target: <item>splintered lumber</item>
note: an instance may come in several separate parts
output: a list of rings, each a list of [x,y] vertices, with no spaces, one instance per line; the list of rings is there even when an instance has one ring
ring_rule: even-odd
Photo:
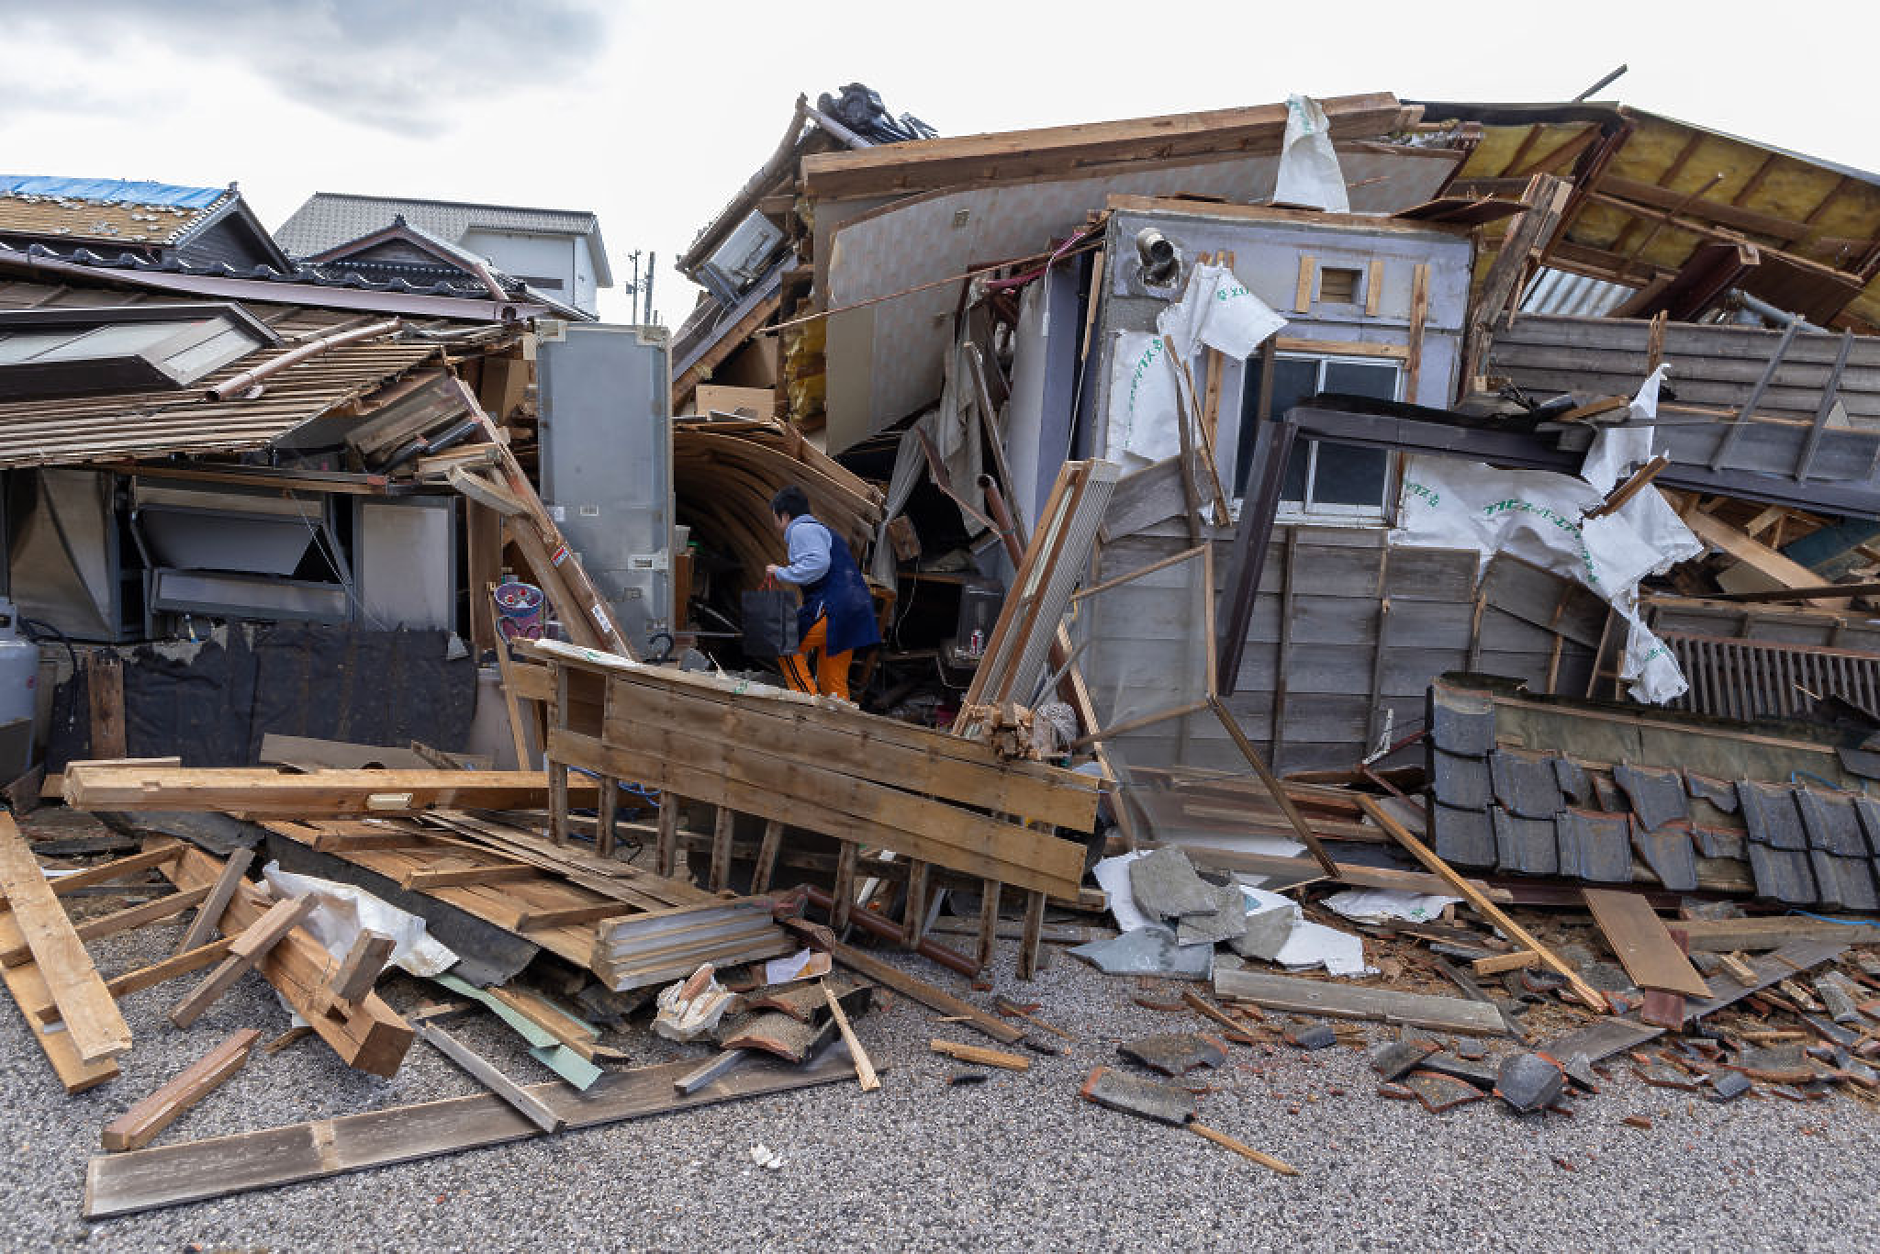
[[[135,929],[180,913],[204,899],[209,890],[205,888],[186,892],[168,893],[155,899],[86,921],[75,926],[74,931],[81,942],[99,939]],[[0,964],[13,965],[25,960],[28,955],[26,947],[22,944],[0,948]]]
[[[86,1218],[99,1219],[510,1142],[545,1134],[520,1112],[495,1094],[478,1094],[253,1132],[93,1158],[88,1166],[84,1208]],[[758,1056],[689,1094],[676,1091],[674,1083],[698,1067],[695,1059],[607,1073],[584,1093],[556,1080],[526,1087],[525,1091],[546,1105],[571,1128],[584,1128],[853,1079],[853,1062],[838,1043],[804,1067]]]
[[[100,1063],[130,1048],[131,1032],[31,851],[9,815],[0,815],[0,888],[12,905],[11,918],[59,1012],[79,1063]]]
[[[245,1029],[231,1035],[192,1065],[103,1128],[101,1139],[104,1150],[125,1151],[143,1148],[165,1128],[216,1089],[246,1063],[261,1033],[256,1029]]]
[[[1266,1009],[1339,1018],[1370,1020],[1478,1035],[1505,1035],[1509,1032],[1497,1008],[1464,998],[1427,995],[1242,970],[1217,970],[1213,980],[1217,997],[1249,1002]]]
[[[356,1002],[372,989],[391,957],[397,943],[393,937],[368,929],[361,929],[352,946],[328,985],[333,996],[344,1002]]]
[[[306,818],[422,811],[439,807],[503,810],[543,808],[548,802],[548,776],[541,771],[377,770],[326,770],[294,775],[263,768],[158,768],[130,765],[75,763],[65,773],[63,797],[75,809],[102,811],[216,811],[289,818]],[[593,793],[593,783],[571,781],[570,790]]]
[[[620,992],[682,979],[707,962],[720,965],[759,961],[795,951],[795,943],[771,918],[771,902],[766,898],[744,898],[668,908],[625,916],[603,924],[595,941],[590,967],[612,991]]]
[[[1429,870],[1443,879],[1475,909],[1518,945],[1535,953],[1546,966],[1566,979],[1575,996],[1587,1006],[1604,1014],[1610,1008],[1603,995],[1584,980],[1577,971],[1517,924],[1468,881],[1419,840],[1370,796],[1360,794],[1357,799],[1367,816]]]
[[[929,1048],[934,1052],[968,1063],[1017,1071],[1028,1071],[1030,1066],[1030,1058],[999,1050],[941,1039],[932,1039]]]
[[[71,1034],[53,1022],[57,1018],[56,1007],[49,1019],[43,1019],[27,1011],[26,1022],[67,1094],[83,1092],[118,1076],[120,1072],[114,1056],[88,1063],[78,1058]],[[29,962],[15,967],[0,967],[0,974],[13,998],[23,1008],[34,1005],[52,1006],[52,993],[37,966]],[[0,926],[10,930],[11,920]]]
[[[187,1028],[232,984],[263,957],[311,912],[314,902],[310,895],[274,903],[261,917],[233,937],[228,957],[176,1006],[169,1016],[177,1028]]]
[[[305,928],[294,928],[264,956],[257,969],[346,1064],[373,1075],[393,1076],[413,1039],[412,1028],[374,992],[353,1003],[335,1003],[325,992],[326,979],[336,960]],[[225,934],[236,935],[262,917],[271,904],[256,885],[240,884],[219,926]],[[180,887],[211,886],[221,870],[221,862],[200,850],[188,849],[164,871]]]
[[[541,1098],[517,1084],[494,1065],[432,1022],[421,1020],[413,1025],[419,1036],[475,1078],[544,1132],[559,1132],[566,1124],[566,1119],[543,1102]]]
[[[1018,1043],[1027,1035],[1024,1031],[939,988],[869,954],[835,940],[828,930],[800,920],[785,920],[784,925],[830,955],[836,961],[877,983],[971,1027],[1004,1044]]]
[[[1586,888],[1582,893],[1595,921],[1615,955],[1639,988],[1657,990],[1705,1000],[1712,995],[1711,989],[1680,950],[1667,929],[1643,896],[1634,893]]]
[[[819,988],[844,1042],[853,1058],[858,1080],[862,1091],[873,1091],[879,1089],[880,1083],[875,1067],[856,1035],[845,1011],[826,980],[818,980]]]
[[[220,919],[239,883],[245,876],[254,856],[251,848],[239,848],[231,853],[216,881],[178,946],[179,954],[201,947],[215,936]]]
[[[1485,976],[1498,974],[1508,971],[1526,969],[1541,963],[1538,955],[1528,951],[1518,950],[1513,952],[1474,960],[1472,964],[1473,973],[1478,976]]]
[[[166,840],[138,853],[51,880],[53,894],[61,896],[70,894],[80,889],[107,883],[133,874],[150,870],[174,859],[180,854],[182,846],[178,841]],[[0,898],[0,912],[9,909],[11,905]]]
[[[1857,945],[1880,944],[1880,926],[1841,922],[1830,919],[1784,916],[1714,920],[1681,920],[1676,923],[1677,929],[1686,936],[1692,950],[1720,952],[1777,949],[1794,940],[1811,939],[1834,939]]]
[[[152,965],[125,973],[108,981],[106,986],[113,998],[119,1000],[128,995],[217,963],[224,958],[233,942],[232,938],[221,938]],[[23,1007],[29,1019],[47,1025],[59,1019],[59,1012],[55,1004],[47,1000],[35,1005]]]
[[[1297,1169],[1277,1158],[1255,1149],[1236,1139],[1200,1123],[1191,1121],[1185,1126],[1199,1135],[1279,1174],[1295,1177],[1300,1174]]]

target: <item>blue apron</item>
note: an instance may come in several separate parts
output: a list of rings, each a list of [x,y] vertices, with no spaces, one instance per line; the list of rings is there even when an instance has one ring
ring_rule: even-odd
[[[826,528],[831,539],[829,567],[823,578],[802,586],[803,602],[798,614],[799,638],[806,636],[818,617],[827,614],[827,650],[832,654],[875,645],[881,642],[871,593],[843,537]]]

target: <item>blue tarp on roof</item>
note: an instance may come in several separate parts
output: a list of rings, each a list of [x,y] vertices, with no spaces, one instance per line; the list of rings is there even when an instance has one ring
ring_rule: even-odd
[[[227,193],[228,189],[180,186],[155,182],[17,175],[0,175],[0,193],[66,198],[104,204],[118,203],[200,209],[210,206]]]

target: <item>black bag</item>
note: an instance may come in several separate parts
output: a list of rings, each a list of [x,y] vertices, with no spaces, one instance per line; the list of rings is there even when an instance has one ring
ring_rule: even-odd
[[[747,656],[759,658],[774,658],[792,655],[798,651],[797,596],[790,590],[771,587],[743,593],[741,600],[743,623],[743,650]]]

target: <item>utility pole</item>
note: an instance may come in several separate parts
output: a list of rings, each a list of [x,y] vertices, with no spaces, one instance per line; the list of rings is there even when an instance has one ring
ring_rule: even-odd
[[[656,320],[653,302],[653,293],[657,254],[649,252],[644,284],[644,312],[643,323],[648,326],[656,325]],[[636,266],[638,255],[636,251]]]

